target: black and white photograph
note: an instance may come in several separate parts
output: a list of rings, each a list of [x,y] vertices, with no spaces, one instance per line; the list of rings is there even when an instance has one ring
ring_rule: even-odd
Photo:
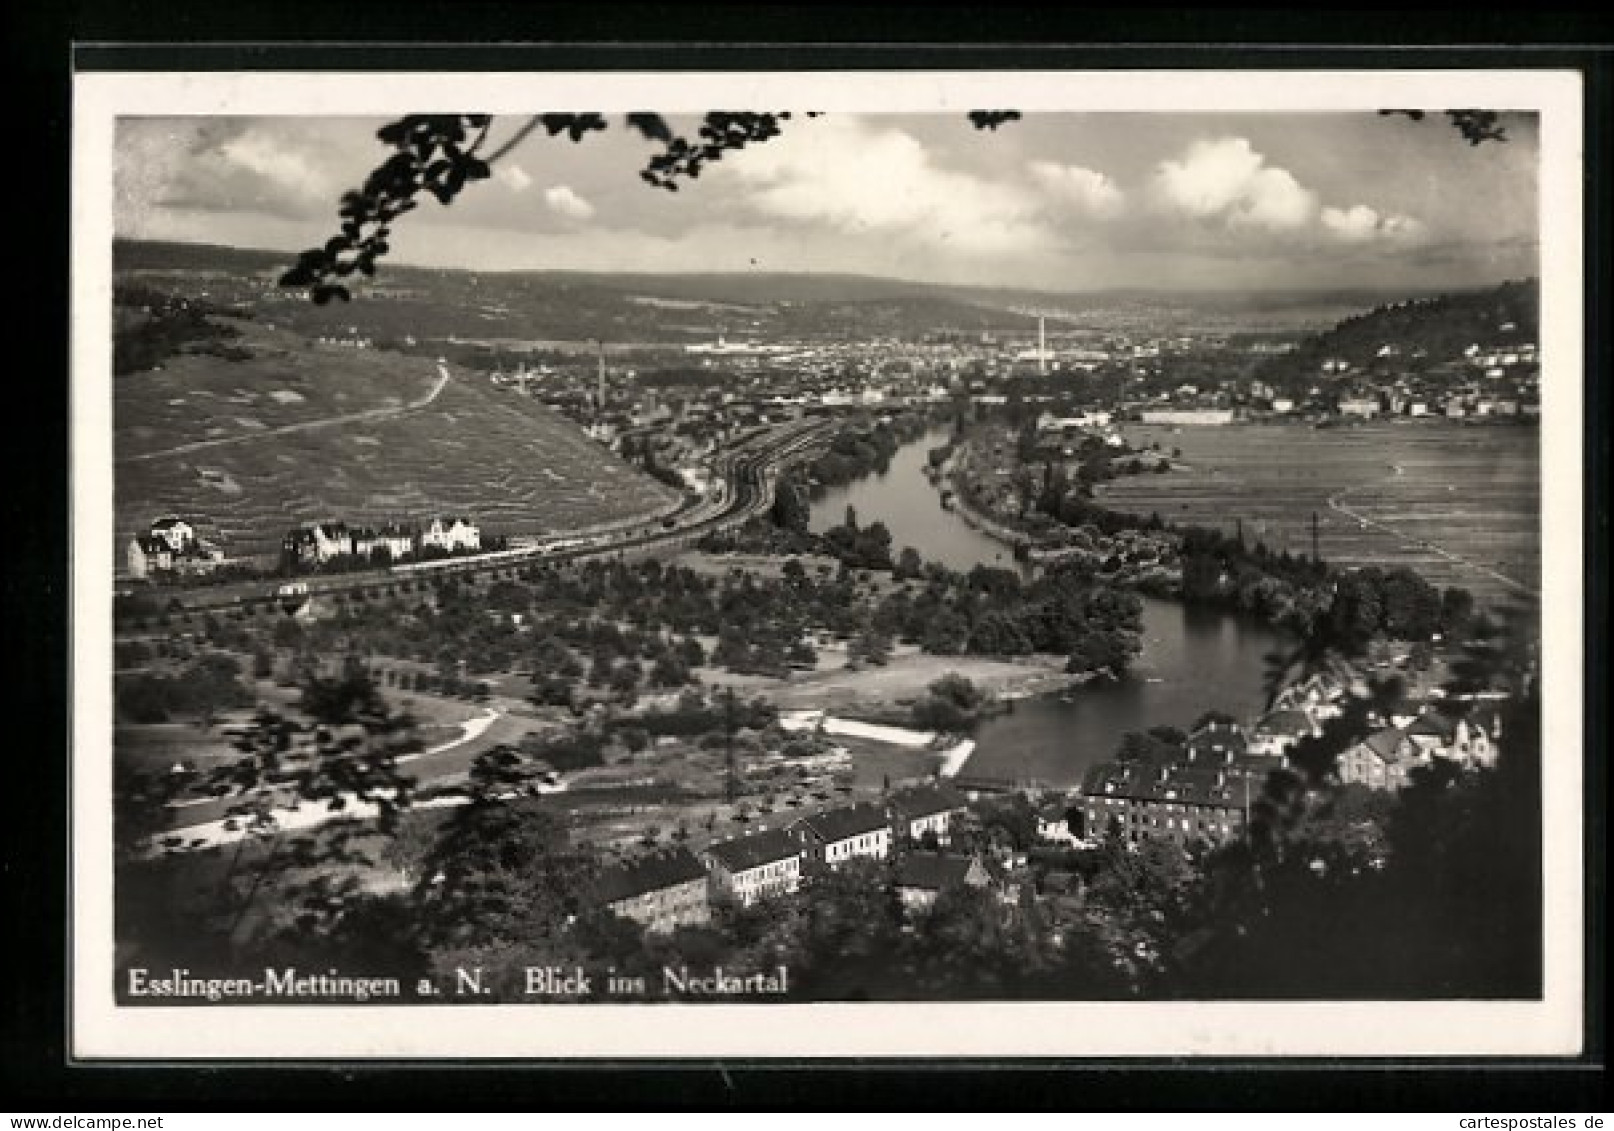
[[[74,79],[72,1024],[78,1057],[1573,1055],[1582,1039],[1581,102],[1568,71],[1347,71],[423,74],[84,72]]]

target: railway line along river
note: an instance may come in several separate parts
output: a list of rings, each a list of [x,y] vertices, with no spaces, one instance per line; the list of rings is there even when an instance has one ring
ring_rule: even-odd
[[[1126,681],[1089,684],[1064,697],[1043,696],[1017,702],[1012,712],[989,719],[978,731],[976,749],[959,773],[962,780],[1033,783],[1068,789],[1077,785],[1088,767],[1111,756],[1125,733],[1158,725],[1186,728],[1205,710],[1222,709],[1243,720],[1261,707],[1265,656],[1283,644],[1277,632],[1252,619],[1145,597],[1143,601],[1143,650]],[[941,505],[939,493],[923,474],[929,449],[946,442],[945,427],[897,450],[887,471],[830,490],[813,501],[811,527],[818,532],[842,522],[847,505],[855,507],[860,523],[883,521],[892,532],[892,547],[912,546],[926,559],[963,571],[979,564],[1014,568],[1011,552]]]

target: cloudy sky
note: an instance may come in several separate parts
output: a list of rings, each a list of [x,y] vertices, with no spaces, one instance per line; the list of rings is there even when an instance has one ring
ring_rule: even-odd
[[[1537,272],[1537,137],[1533,118],[1507,117],[1508,143],[1472,147],[1443,123],[1357,113],[1261,114],[1063,113],[1029,115],[994,132],[975,131],[961,115],[834,115],[788,122],[783,137],[725,159],[675,194],[644,184],[637,175],[654,148],[619,122],[579,144],[535,133],[496,164],[492,181],[470,186],[451,208],[429,200],[396,227],[396,261],[472,268],[667,271],[840,271],[934,281],[1080,291],[1124,287],[1207,289],[1468,286]],[[120,118],[116,134],[115,223],[119,235],[281,249],[309,247],[335,232],[335,203],[386,154],[374,136],[380,119],[291,117],[219,118]],[[490,150],[521,123],[500,118]]]

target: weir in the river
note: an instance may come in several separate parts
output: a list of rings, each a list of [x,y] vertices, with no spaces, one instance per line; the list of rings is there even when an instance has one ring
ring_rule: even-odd
[[[1261,710],[1266,656],[1283,646],[1277,633],[1254,619],[1143,597],[1143,650],[1125,681],[1087,684],[1065,696],[1038,697],[1017,702],[1013,711],[988,720],[978,729],[976,750],[958,774],[961,783],[985,786],[1034,785],[1067,789],[1076,786],[1089,766],[1112,757],[1125,733],[1163,725],[1186,729],[1206,710],[1221,709],[1242,720]],[[819,533],[842,522],[847,505],[854,507],[861,525],[880,520],[891,530],[893,551],[912,545],[924,558],[963,572],[978,565],[1021,569],[1008,548],[978,531],[941,505],[940,493],[924,474],[928,450],[947,441],[950,430],[942,427],[898,450],[887,471],[831,490],[813,501],[810,527]]]

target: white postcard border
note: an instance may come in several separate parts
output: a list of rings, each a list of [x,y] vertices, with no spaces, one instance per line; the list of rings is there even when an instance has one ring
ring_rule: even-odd
[[[1574,70],[1036,71],[644,73],[79,73],[74,83],[71,359],[72,625],[71,1052],[78,1059],[811,1057],[1480,1056],[1567,1055],[1579,1052],[1583,1029],[1582,624],[1582,90]],[[1546,362],[1542,450],[1545,979],[1542,1002],[998,1003],[428,1007],[118,1007],[112,996],[111,660],[111,362],[112,133],[118,115],[293,114],[359,116],[430,110],[703,110],[719,105],[840,111],[1082,110],[1325,111],[1471,106],[1540,111],[1542,352]]]

